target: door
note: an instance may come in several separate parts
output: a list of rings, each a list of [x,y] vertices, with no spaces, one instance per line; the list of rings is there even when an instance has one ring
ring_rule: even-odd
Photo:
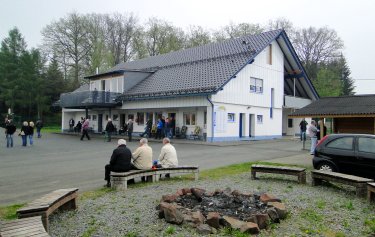
[[[245,115],[246,117],[245,113],[240,113],[239,116],[239,137],[244,137],[245,135],[245,120],[246,119]]]
[[[249,137],[254,137],[255,123],[255,115],[253,114],[249,114]]]
[[[103,114],[98,114],[98,131],[100,134],[103,130],[103,123],[102,125],[103,121]]]
[[[355,140],[353,136],[343,136],[328,142],[322,150],[320,155],[327,158],[337,165],[339,169],[339,172],[346,173],[353,173],[353,171],[358,169],[358,164],[356,161],[355,152],[354,148]]]
[[[360,136],[359,138],[358,136],[357,157],[360,169],[360,173],[364,174],[365,177],[371,178],[375,178],[375,138],[371,137],[365,137]]]

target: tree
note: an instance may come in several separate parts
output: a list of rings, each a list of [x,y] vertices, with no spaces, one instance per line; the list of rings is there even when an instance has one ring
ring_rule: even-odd
[[[186,48],[195,47],[207,44],[212,42],[210,32],[204,29],[200,26],[190,26],[187,33],[186,34]]]
[[[299,57],[307,71],[307,72],[311,79],[316,79],[319,68],[318,69],[319,64],[326,64],[336,58],[340,56],[343,45],[342,41],[335,30],[326,27],[320,28],[310,27],[306,29],[297,30],[294,38],[292,38],[293,45]]]
[[[26,45],[25,41],[23,37],[17,28],[15,28],[11,30],[10,29],[8,37],[3,40],[1,44],[0,55],[0,98],[5,104],[8,107],[13,111],[18,105],[22,104],[22,99],[19,95],[20,91],[20,83],[21,79],[20,74],[22,72],[21,63],[21,57],[25,54],[26,50]]]
[[[290,38],[294,39],[295,29],[292,22],[285,18],[281,17],[274,20],[270,20],[268,23],[268,30],[275,30],[282,29],[286,32],[289,37]]]
[[[184,32],[178,28],[177,28],[165,21],[157,18],[150,18],[146,24],[145,34],[142,34],[144,42],[145,48],[147,49],[149,56],[153,56],[179,50],[184,48]]]
[[[331,67],[324,65],[322,66],[321,66],[317,74],[317,77],[313,82],[315,88],[318,92],[321,97],[334,96],[340,96],[342,93],[342,84],[339,76],[335,70]]]
[[[263,32],[264,28],[258,24],[248,23],[244,23],[234,24],[232,21],[230,24],[215,32],[214,31],[214,35],[215,41],[222,41],[226,39],[240,37],[246,35],[258,34]]]
[[[347,64],[345,57],[342,54],[338,61],[339,63],[339,71],[340,77],[342,84],[342,91],[341,95],[355,95],[354,88],[355,90],[354,81],[350,76],[351,72],[349,67]]]
[[[42,32],[44,43],[50,54],[52,53],[56,53],[60,55],[64,55],[65,63],[73,72],[73,86],[78,87],[80,83],[79,78],[85,74],[83,63],[90,52],[92,46],[88,40],[89,36],[88,27],[86,19],[77,13],[70,13],[66,18],[62,18],[58,21],[46,26]]]

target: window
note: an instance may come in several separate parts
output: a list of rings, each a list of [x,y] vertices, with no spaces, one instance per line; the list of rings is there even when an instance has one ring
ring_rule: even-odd
[[[235,114],[233,113],[228,113],[228,122],[235,122]]]
[[[258,93],[262,93],[263,91],[263,80],[261,79],[254,78],[250,78],[250,92]]]
[[[293,128],[293,119],[288,119],[288,128]]]
[[[196,125],[196,117],[195,113],[184,113],[184,125]]]
[[[106,116],[106,121],[108,121],[109,117],[108,113]]]
[[[91,120],[91,115],[88,115],[87,119]]]
[[[144,113],[142,112],[137,112],[136,124],[137,123],[139,125],[144,125]]]
[[[343,138],[339,138],[332,141],[327,144],[326,147],[331,148],[340,149],[349,150],[353,150],[353,137],[341,137]]]
[[[360,137],[358,140],[358,150],[361,152],[375,153],[375,139],[371,138]]]
[[[134,114],[128,114],[128,121],[130,119],[134,120]]]
[[[92,115],[92,121],[96,121],[97,119],[97,115]]]
[[[204,128],[206,128],[207,124],[207,112],[204,112]]]
[[[262,124],[263,122],[263,115],[257,115],[257,123]]]
[[[118,121],[119,115],[118,114],[114,114],[113,117],[113,121]]]

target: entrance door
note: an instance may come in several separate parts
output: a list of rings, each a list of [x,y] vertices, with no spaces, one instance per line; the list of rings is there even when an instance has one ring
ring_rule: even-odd
[[[239,116],[239,137],[243,137],[245,134],[245,115],[244,113],[240,113]]]
[[[253,114],[249,114],[249,137],[253,137],[254,136],[255,124],[255,115]]]
[[[124,127],[125,121],[125,114],[120,114],[120,128],[123,127]]]
[[[101,133],[103,129],[103,123],[102,125],[103,119],[103,114],[98,114],[98,132]]]

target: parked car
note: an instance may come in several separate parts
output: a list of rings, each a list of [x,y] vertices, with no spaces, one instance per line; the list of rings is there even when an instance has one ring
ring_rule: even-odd
[[[332,134],[324,137],[317,145],[314,153],[313,164],[314,169],[325,170],[360,176],[375,179],[375,135],[359,134]]]

